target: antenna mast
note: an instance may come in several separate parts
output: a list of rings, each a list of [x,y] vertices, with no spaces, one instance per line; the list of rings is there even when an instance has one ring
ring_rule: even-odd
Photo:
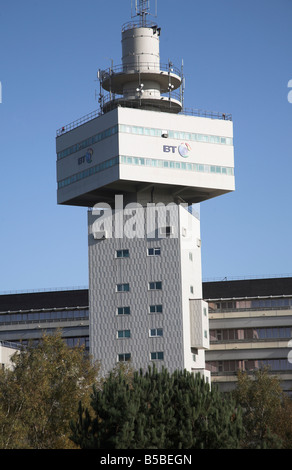
[[[131,14],[132,18],[136,16],[140,16],[140,26],[144,28],[147,24],[147,15],[151,14],[150,11],[150,0],[131,0]],[[155,15],[153,16],[157,16],[157,0],[155,0]],[[134,15],[133,12],[133,2],[134,4]]]

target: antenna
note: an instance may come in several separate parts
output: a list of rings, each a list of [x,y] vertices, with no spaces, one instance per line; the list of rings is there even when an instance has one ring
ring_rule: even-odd
[[[138,16],[140,16],[140,24],[142,27],[146,26],[147,22],[147,15],[151,15],[150,10],[150,0],[131,0],[131,16],[132,18]],[[151,16],[157,16],[157,0],[155,0],[155,14]]]

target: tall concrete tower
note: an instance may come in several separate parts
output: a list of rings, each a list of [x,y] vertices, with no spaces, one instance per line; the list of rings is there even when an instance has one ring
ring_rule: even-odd
[[[100,109],[58,130],[56,139],[57,157],[58,204],[88,206],[89,288],[90,310],[90,346],[93,357],[101,361],[103,371],[108,372],[118,361],[131,361],[134,368],[145,368],[152,362],[171,371],[184,368],[195,373],[200,372],[208,381],[211,375],[205,368],[205,351],[209,346],[208,309],[202,298],[200,222],[196,204],[234,190],[234,163],[232,119],[230,115],[186,110],[183,105],[183,79],[181,71],[170,62],[161,64],[159,46],[161,31],[157,24],[150,21],[150,3],[145,0],[135,0],[132,21],[122,26],[122,63],[98,72],[100,84]]]

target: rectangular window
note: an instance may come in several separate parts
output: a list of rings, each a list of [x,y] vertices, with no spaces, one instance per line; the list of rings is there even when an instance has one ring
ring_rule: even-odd
[[[150,329],[149,332],[149,336],[152,337],[162,337],[163,335],[163,329],[161,328],[157,328],[155,329]]]
[[[194,292],[193,286],[190,286],[190,293],[193,294]]]
[[[162,288],[162,282],[160,281],[156,281],[158,282],[150,282],[149,285],[149,290],[161,290]]]
[[[117,284],[116,287],[116,292],[127,292],[131,289],[129,289],[129,284],[127,283],[123,284]]]
[[[118,330],[117,335],[118,338],[130,338],[130,330]]]
[[[162,305],[150,305],[149,308],[149,313],[162,313]]]
[[[147,253],[148,256],[159,256],[161,253],[160,247],[155,247],[157,248],[148,248]]]
[[[128,306],[124,307],[118,307],[117,312],[118,315],[129,315],[130,313],[130,307]]]
[[[129,256],[129,251],[128,249],[125,249],[121,250],[117,250],[116,253],[116,258],[128,258]]]
[[[123,362],[130,361],[131,359],[131,354],[129,353],[122,353],[124,354],[119,354],[118,357],[118,362]]]
[[[169,236],[174,234],[174,227],[172,226],[167,226],[163,227],[160,227],[159,233],[160,231],[160,236],[164,236],[169,237]]]
[[[163,360],[164,358],[164,353],[162,352],[151,352],[150,354],[151,360]]]

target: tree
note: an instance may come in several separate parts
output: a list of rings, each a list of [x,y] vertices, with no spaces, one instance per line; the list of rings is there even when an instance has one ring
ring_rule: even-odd
[[[283,409],[283,400],[284,396],[281,387],[279,379],[275,376],[271,376],[267,368],[256,370],[252,375],[242,371],[238,372],[238,383],[233,395],[238,405],[242,407],[243,413],[244,435],[242,441],[242,448],[282,448],[282,441],[277,432],[279,417],[282,413]]]
[[[69,438],[70,422],[77,415],[78,405],[81,400],[86,407],[89,403],[92,385],[98,375],[98,365],[91,366],[89,358],[85,356],[83,347],[69,348],[61,337],[61,331],[53,335],[44,335],[42,339],[37,346],[30,345],[13,356],[12,360],[13,366],[12,370],[3,370],[0,375],[0,407],[1,429],[0,448],[50,449],[67,448],[75,447]]]
[[[288,396],[284,395],[282,405],[281,412],[278,417],[276,431],[277,435],[282,439],[282,449],[292,449],[292,399]]]
[[[122,371],[108,376],[100,390],[94,388],[90,410],[80,406],[79,411],[79,419],[72,423],[72,440],[82,448],[121,449],[180,449],[203,448],[237,448],[241,431],[241,419],[240,410],[235,408],[235,402],[231,399],[224,398],[216,389],[211,389],[199,375],[195,376],[191,373],[186,371],[175,371],[172,375],[164,368],[160,373],[154,367],[146,372],[134,372],[132,380],[125,379]]]

